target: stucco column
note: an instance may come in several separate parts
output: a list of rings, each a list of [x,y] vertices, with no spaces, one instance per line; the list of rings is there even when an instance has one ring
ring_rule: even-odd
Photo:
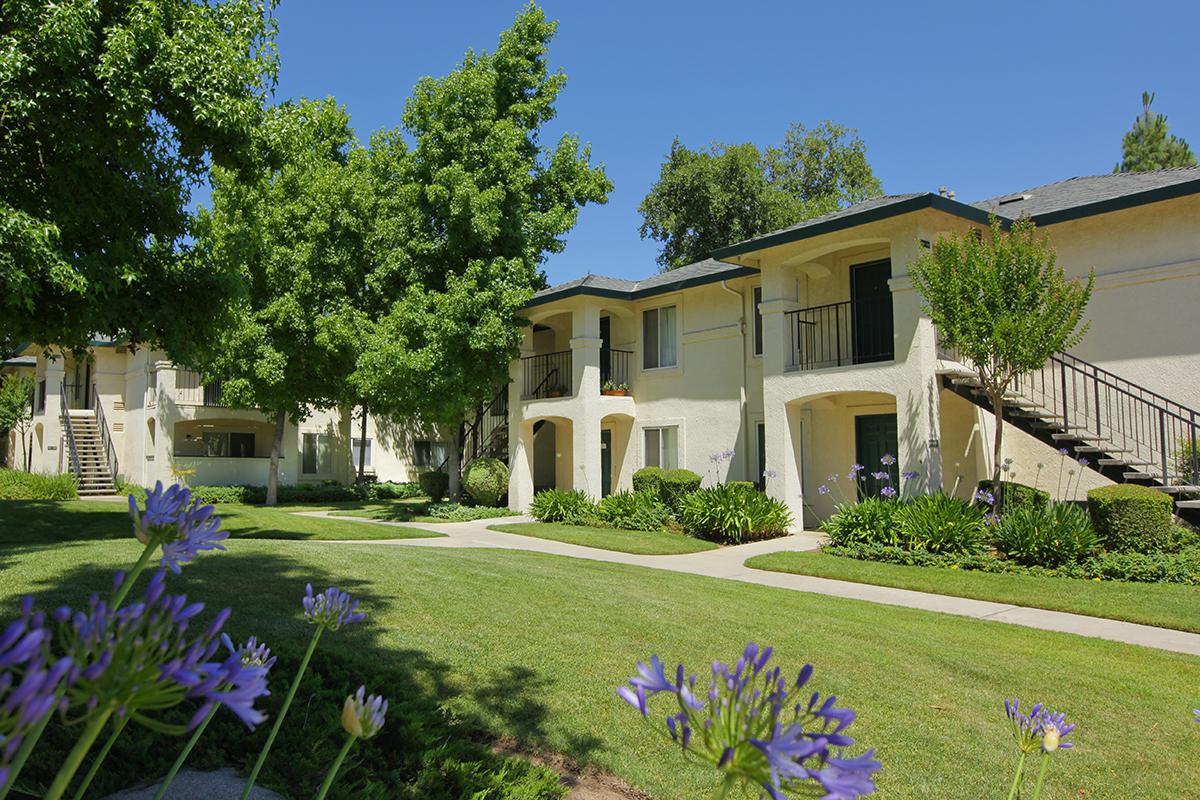
[[[600,421],[600,355],[601,343],[599,326],[600,306],[591,302],[579,304],[572,314],[572,337],[569,345],[572,352],[573,394],[571,419],[572,439],[572,487],[598,499],[602,489]]]
[[[64,357],[60,352],[55,359],[47,359],[44,377],[46,389],[45,410],[41,420],[43,424],[40,453],[35,455],[35,466],[46,472],[69,472],[71,468],[66,434],[61,425],[62,403],[62,387],[65,371]]]
[[[523,363],[521,359],[533,355],[532,326],[524,329],[518,358],[512,361],[509,368],[508,405],[509,464],[510,474],[508,498],[510,510],[525,511],[532,500],[534,491],[533,466],[533,438],[532,425],[522,425]]]
[[[760,306],[763,324],[763,408],[766,444],[766,491],[768,495],[785,503],[793,515],[795,529],[803,529],[802,477],[800,473],[800,409],[790,405],[791,381],[783,376],[790,358],[791,341],[786,312],[797,308],[797,282],[791,270],[776,267],[762,269],[763,300]]]
[[[918,478],[902,482],[904,494],[909,497],[942,488],[942,462],[940,450],[940,404],[937,356],[936,331],[930,319],[921,312],[922,299],[906,273],[889,280],[899,341],[905,340],[901,326],[907,323],[912,326],[911,346],[904,358],[904,376],[895,393],[897,405],[899,471],[917,471]],[[911,264],[920,254],[919,245],[914,241],[894,244],[893,264]]]
[[[157,372],[157,397],[154,416],[155,422],[153,441],[146,444],[145,483],[149,486],[160,480],[166,485],[175,480],[172,470],[173,464],[175,425],[183,418],[175,401],[178,396],[177,368],[168,361],[160,360],[154,366]]]

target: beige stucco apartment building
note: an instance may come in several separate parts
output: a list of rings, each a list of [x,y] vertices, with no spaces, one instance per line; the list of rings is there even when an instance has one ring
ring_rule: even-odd
[[[1178,456],[1185,442],[1197,435],[1200,389],[1200,168],[1076,178],[972,204],[930,193],[886,196],[716,251],[710,259],[637,282],[591,275],[538,292],[526,312],[531,324],[509,384],[510,506],[525,509],[536,490],[554,485],[598,495],[631,488],[631,475],[642,466],[686,467],[712,480],[761,480],[767,492],[787,503],[800,523],[811,525],[829,514],[841,492],[853,493],[845,472],[856,461],[878,471],[883,454],[896,456],[892,477],[909,493],[936,487],[969,498],[979,479],[991,476],[991,412],[973,390],[968,370],[940,347],[908,274],[909,265],[941,235],[1028,215],[1048,234],[1068,275],[1097,274],[1088,334],[1077,348],[1024,380],[1011,405],[1005,457],[1016,480],[1059,491],[1060,447],[1069,450],[1073,494],[1118,479],[1162,485],[1184,499],[1197,476]],[[607,382],[629,385],[627,396],[606,396],[600,389]]]

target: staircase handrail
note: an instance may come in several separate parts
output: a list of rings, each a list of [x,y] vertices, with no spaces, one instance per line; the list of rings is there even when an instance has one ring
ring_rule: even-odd
[[[480,405],[476,410],[475,418],[468,426],[464,434],[464,445],[470,443],[471,448],[470,452],[465,451],[460,468],[465,468],[466,464],[478,457],[483,448],[490,442],[496,430],[501,426],[502,422],[492,422],[485,435],[479,437],[478,432],[489,418],[501,416],[504,423],[507,423],[507,406],[509,386],[505,383],[493,398],[485,404]],[[449,461],[449,454],[438,467],[438,471],[444,471]],[[503,415],[498,415],[495,410],[499,406],[503,411]],[[457,442],[452,442],[451,446],[457,446]]]
[[[1094,373],[1096,380],[1101,384],[1132,397],[1142,400],[1150,398],[1163,407],[1170,414],[1184,421],[1200,419],[1200,411],[1193,409],[1152,390],[1121,377],[1112,372],[1067,352],[1059,352],[1051,356],[1051,361],[1056,361],[1074,370],[1084,372],[1075,365],[1082,365]],[[1100,375],[1106,376],[1101,380]]]
[[[69,407],[66,389],[66,379],[64,375],[60,388],[60,421],[66,432],[71,462],[71,470],[77,481],[82,480],[82,470],[70,420]]]
[[[92,398],[95,411],[97,427],[104,447],[110,473],[115,478],[118,474],[118,463],[114,444],[112,440],[97,385],[93,384],[92,391]]]

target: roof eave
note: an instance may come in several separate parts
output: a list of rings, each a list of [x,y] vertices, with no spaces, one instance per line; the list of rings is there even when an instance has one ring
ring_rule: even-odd
[[[1029,216],[1037,226],[1045,226],[1091,216],[1122,210],[1152,203],[1184,197],[1200,193],[1200,178],[1120,196],[1090,203]]]
[[[740,265],[732,265],[733,269],[717,273],[710,273],[661,284],[651,287],[629,291],[624,291],[585,286],[576,286],[554,293],[535,298],[527,304],[526,309],[572,297],[581,295],[628,301],[633,301],[707,284],[758,274],[759,270],[754,268]]]

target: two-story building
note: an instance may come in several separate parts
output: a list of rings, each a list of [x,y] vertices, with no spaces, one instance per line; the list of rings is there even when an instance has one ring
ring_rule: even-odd
[[[710,259],[638,281],[591,275],[538,292],[526,311],[530,325],[509,386],[510,506],[525,509],[536,491],[548,487],[580,489],[596,497],[631,487],[631,474],[642,466],[685,467],[711,479],[759,481],[808,526],[830,514],[841,493],[854,492],[845,475],[853,462],[878,472],[883,455],[895,456],[889,480],[909,493],[938,488],[967,498],[992,471],[992,415],[965,366],[939,349],[937,335],[907,274],[913,261],[942,234],[986,227],[992,213],[1006,223],[1026,214],[1049,236],[1069,277],[1097,273],[1086,338],[1071,354],[1059,354],[1040,372],[1023,378],[1008,405],[1005,454],[1014,479],[1064,494],[1059,448],[1068,448],[1074,493],[1117,479],[1160,485],[1191,506],[1199,478],[1193,441],[1200,431],[1200,323],[1200,167],[1071,179],[971,204],[932,193],[884,196],[716,251]],[[609,381],[629,386],[624,397],[601,392]]]

